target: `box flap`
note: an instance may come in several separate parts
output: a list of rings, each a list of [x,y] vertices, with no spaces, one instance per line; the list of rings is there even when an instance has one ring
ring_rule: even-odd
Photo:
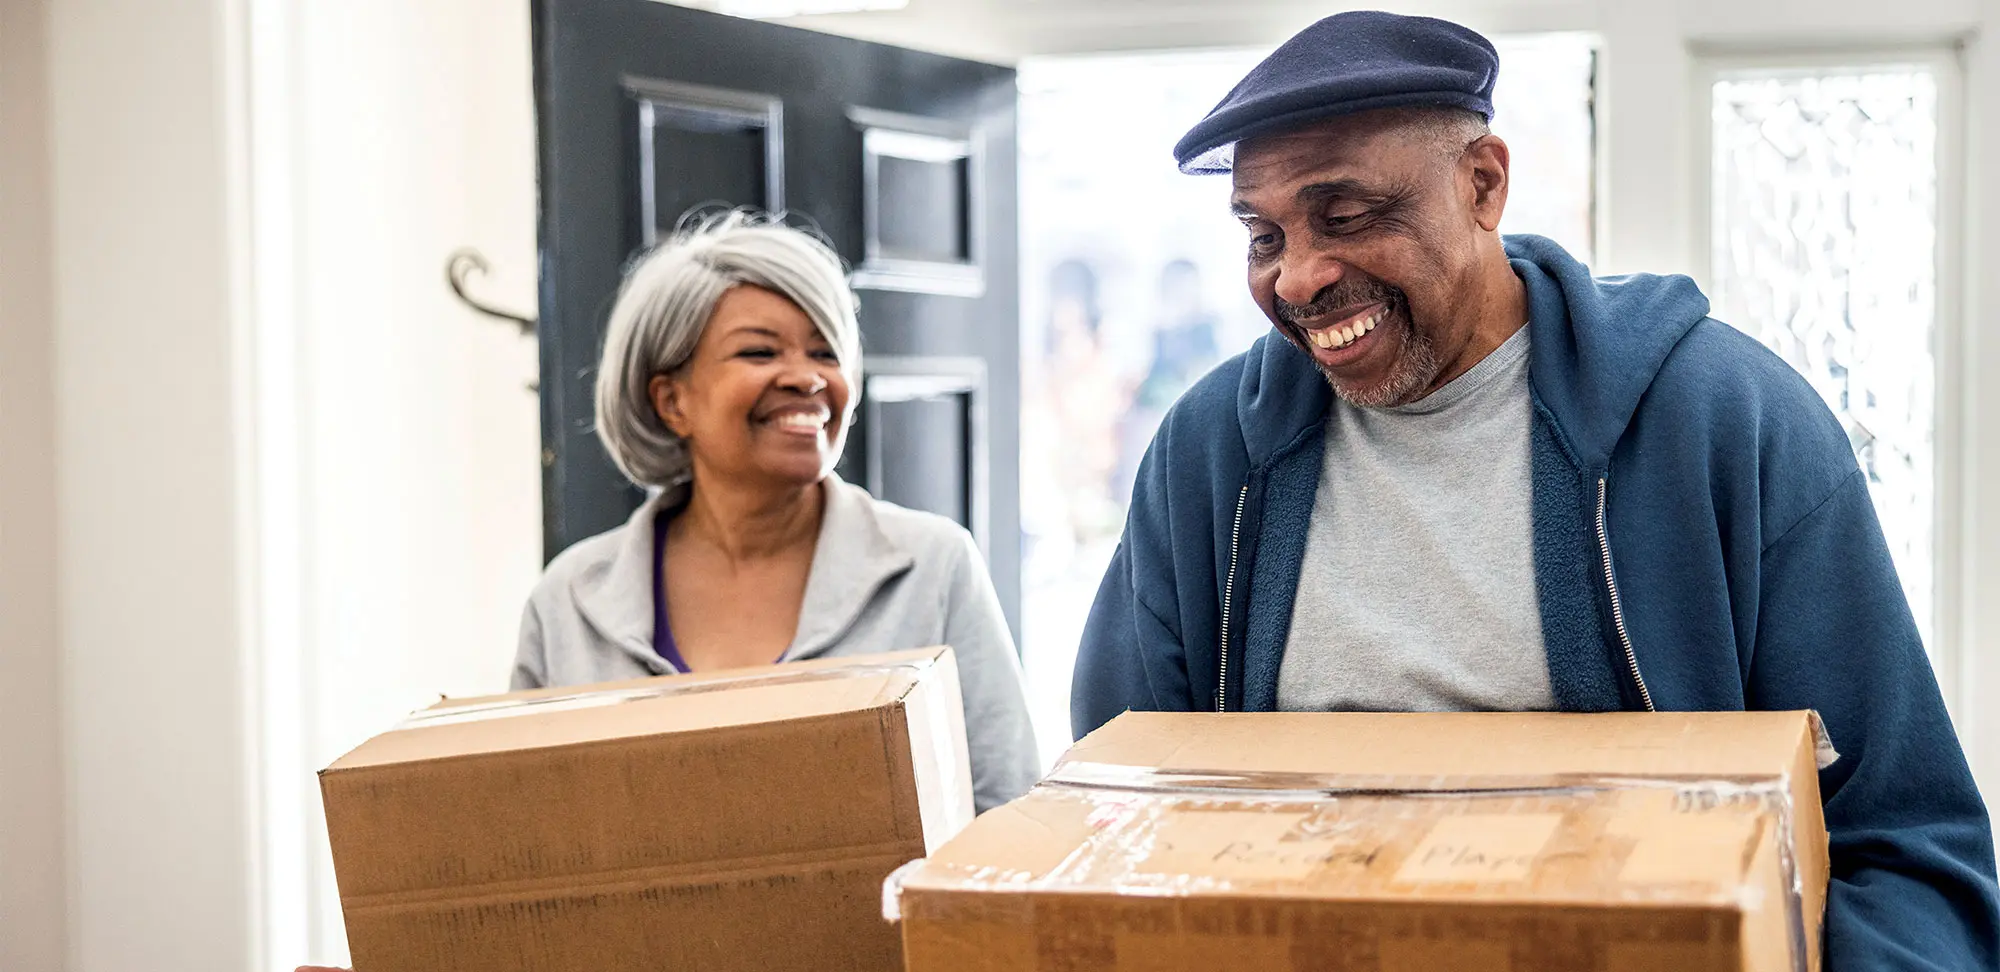
[[[864,661],[836,658],[743,669],[690,674],[445,701],[413,715],[397,727],[366,742],[328,767],[328,773],[374,766],[664,734],[743,726],[865,710],[900,701],[948,649],[935,648],[873,656]]]
[[[1561,713],[1155,713],[1127,712],[1079,741],[1059,763],[1054,775],[1102,772],[1091,767],[1131,767],[1151,771],[1200,775],[1208,773],[1338,775],[1362,781],[1372,777],[1400,788],[1423,788],[1425,778],[1438,778],[1451,787],[1482,780],[1503,784],[1511,778],[1622,775],[1670,778],[1713,776],[1726,779],[1783,778],[1797,764],[1802,745],[1815,754],[1819,737],[1808,712],[1567,714]]]

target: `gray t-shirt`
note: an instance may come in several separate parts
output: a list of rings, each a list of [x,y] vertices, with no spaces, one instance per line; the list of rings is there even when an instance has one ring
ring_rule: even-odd
[[[1539,616],[1533,561],[1528,330],[1525,326],[1469,371],[1419,402],[1391,409],[1365,409],[1336,400],[1327,419],[1324,461],[1278,685],[1278,708],[1296,711],[1546,710],[1555,708]]]

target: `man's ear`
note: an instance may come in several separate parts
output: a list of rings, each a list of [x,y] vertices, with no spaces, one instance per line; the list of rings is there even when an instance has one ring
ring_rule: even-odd
[[[1497,231],[1505,208],[1510,184],[1510,151],[1503,139],[1489,133],[1467,147],[1461,163],[1469,174],[1472,194],[1471,202],[1474,219],[1481,228],[1489,232]]]

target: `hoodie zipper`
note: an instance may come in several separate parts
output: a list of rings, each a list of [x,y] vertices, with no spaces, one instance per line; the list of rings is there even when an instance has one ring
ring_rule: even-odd
[[[1601,553],[1603,571],[1608,590],[1614,623],[1623,651],[1628,670],[1647,712],[1657,711],[1640,669],[1622,610],[1622,601],[1613,570],[1612,554],[1609,544],[1606,512],[1608,491],[1607,478],[1600,477],[1598,481],[1598,500],[1596,514],[1596,531]]]
[[[1216,701],[1216,712],[1226,712],[1227,678],[1229,670],[1229,641],[1230,619],[1234,583],[1238,566],[1240,531],[1249,487],[1246,483],[1240,490],[1232,527],[1229,565],[1222,599],[1219,650],[1218,686]]]

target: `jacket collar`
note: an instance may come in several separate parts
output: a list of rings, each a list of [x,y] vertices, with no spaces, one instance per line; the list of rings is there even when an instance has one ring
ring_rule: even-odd
[[[1638,274],[1593,279],[1588,268],[1552,241],[1525,233],[1504,238],[1509,261],[1527,289],[1531,335],[1530,383],[1536,399],[1550,414],[1552,427],[1585,473],[1602,475],[1646,393],[1677,343],[1709,313],[1710,304],[1688,277]]]
[[[833,647],[859,618],[876,592],[886,583],[914,567],[915,555],[889,535],[880,520],[877,502],[864,490],[830,475],[825,481],[826,505],[803,600],[798,629],[785,657],[791,659],[815,656]]]
[[[783,658],[790,660],[818,655],[834,645],[856,621],[877,589],[914,565],[914,555],[885,532],[873,499],[865,491],[830,474],[822,483],[826,502],[801,608],[798,629]],[[676,511],[688,501],[689,488],[682,486],[659,493],[635,510],[619,534],[610,561],[603,570],[580,572],[571,583],[571,595],[581,615],[601,637],[657,674],[674,671],[653,649],[654,561],[653,526],[658,516]]]

